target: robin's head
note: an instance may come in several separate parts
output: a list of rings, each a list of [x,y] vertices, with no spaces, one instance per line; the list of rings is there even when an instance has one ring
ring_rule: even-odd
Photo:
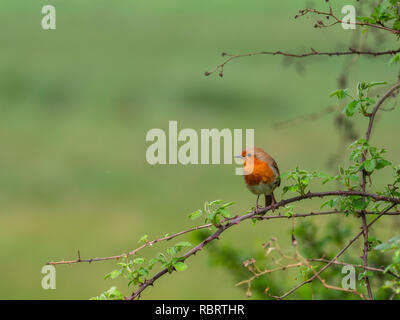
[[[256,147],[252,147],[250,148],[244,149],[241,154],[241,158],[246,161],[247,160],[255,160],[253,159],[263,160],[265,157],[266,153],[263,149]]]

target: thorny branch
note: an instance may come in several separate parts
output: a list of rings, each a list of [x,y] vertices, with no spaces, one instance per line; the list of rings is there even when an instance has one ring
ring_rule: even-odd
[[[224,67],[231,61],[238,58],[254,56],[261,55],[280,55],[288,57],[297,58],[303,58],[313,56],[336,56],[359,55],[381,56],[384,55],[393,55],[400,52],[400,48],[395,50],[377,51],[369,51],[358,50],[351,48],[347,51],[321,52],[311,48],[311,52],[299,54],[285,52],[279,51],[262,51],[240,54],[230,54],[223,52],[221,56],[229,56],[225,61],[218,65],[212,70],[204,73],[207,76],[219,71],[219,76],[223,78]]]

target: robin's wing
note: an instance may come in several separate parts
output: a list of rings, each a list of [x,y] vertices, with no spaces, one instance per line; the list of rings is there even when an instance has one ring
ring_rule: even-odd
[[[275,161],[275,160],[271,158],[272,162],[272,165],[277,172],[278,177],[277,178],[277,185],[279,188],[281,181],[279,169],[276,162]]]

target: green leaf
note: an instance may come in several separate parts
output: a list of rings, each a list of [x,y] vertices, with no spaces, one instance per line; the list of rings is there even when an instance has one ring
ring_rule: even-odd
[[[385,268],[383,273],[387,273],[394,265],[392,264],[390,264]]]
[[[367,277],[371,277],[373,275],[371,271],[366,271],[362,273],[361,272],[358,276],[358,279],[359,281],[365,279]]]
[[[384,81],[379,81],[381,82],[370,82],[365,84],[365,88],[370,88],[374,86],[380,85],[384,85],[388,83]]]
[[[333,91],[330,95],[330,97],[337,96],[338,99],[343,99],[347,96],[349,96],[349,90],[347,89],[340,89]]]
[[[371,24],[376,24],[377,22],[376,20],[370,17],[366,16],[360,16],[356,18],[357,20]]]
[[[175,246],[182,247],[191,247],[192,245],[190,242],[186,241],[181,241],[183,242],[179,242],[175,244]]]
[[[186,270],[188,266],[185,263],[181,262],[177,262],[173,264],[174,268],[179,271],[184,271]]]
[[[350,176],[349,174],[349,179],[354,182],[358,182],[359,180],[359,176],[355,174],[351,174]]]
[[[223,201],[224,200],[213,200],[215,201],[211,201],[209,204],[210,206],[217,205],[221,204]]]
[[[374,159],[369,159],[364,162],[364,167],[366,171],[371,172],[375,169],[376,165],[376,160]]]
[[[400,236],[396,236],[388,240],[389,243],[394,243],[399,242],[400,244]]]
[[[350,117],[354,115],[354,114],[357,110],[360,104],[360,101],[358,100],[353,100],[348,104],[344,110],[346,115],[346,116]]]
[[[392,245],[389,243],[383,243],[381,244],[380,244],[375,247],[374,246],[374,250],[388,250],[392,249]]]
[[[153,267],[155,263],[159,261],[160,260],[156,257],[157,258],[153,258],[149,260],[148,265],[149,269],[151,270]]]
[[[145,262],[145,258],[137,258],[132,261],[136,264],[143,264]]]
[[[376,169],[380,169],[386,167],[384,166],[388,166],[392,164],[391,162],[385,159],[377,159],[376,162]]]
[[[320,209],[321,209],[327,205],[329,204],[330,200],[326,200],[328,201],[323,202],[320,207]]]
[[[121,275],[122,271],[121,273],[121,270],[115,270],[111,272],[110,275],[111,279],[114,279]]]
[[[123,298],[123,296],[120,291],[118,291],[116,287],[111,287],[110,289],[104,292],[100,295],[99,296],[90,298],[90,300],[122,300]]]
[[[198,210],[194,212],[193,212],[188,215],[189,218],[193,220],[201,216],[202,214],[202,210]]]
[[[236,203],[234,202],[229,202],[224,204],[219,208],[222,209],[223,209],[233,205],[234,204]]]
[[[171,256],[175,255],[178,251],[178,249],[174,246],[175,247],[171,247],[167,248],[167,253],[171,255]]]
[[[393,57],[390,58],[389,62],[389,66],[390,66],[395,63],[399,62],[400,58],[400,53],[396,53]]]
[[[221,209],[220,207],[218,210],[218,213],[222,215],[223,217],[228,218],[231,216],[229,211],[227,209],[223,208]]]
[[[352,204],[355,210],[362,210],[366,209],[366,208],[368,204],[361,196],[360,198],[354,199],[352,202]]]
[[[143,267],[141,267],[140,269],[139,267],[138,273],[139,271],[139,275],[144,276],[150,275],[149,274],[149,273],[147,269]]]
[[[400,20],[397,20],[393,23],[392,28],[392,29],[396,30],[400,30]]]
[[[148,235],[146,234],[144,235],[140,238],[138,242],[142,242],[146,243],[148,240]]]

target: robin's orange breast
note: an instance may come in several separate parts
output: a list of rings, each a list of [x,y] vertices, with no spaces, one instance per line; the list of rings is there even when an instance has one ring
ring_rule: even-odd
[[[244,161],[244,174],[245,172],[244,178],[246,183],[250,186],[256,185],[260,183],[272,183],[275,179],[275,173],[270,167],[267,162],[262,161],[254,157],[254,166],[251,161]]]

